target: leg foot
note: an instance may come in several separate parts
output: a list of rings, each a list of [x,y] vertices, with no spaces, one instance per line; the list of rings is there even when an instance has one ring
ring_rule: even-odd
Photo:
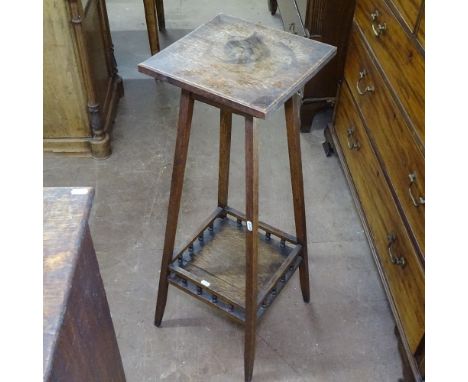
[[[275,15],[277,10],[278,4],[277,5],[277,0],[268,0],[268,8],[271,14],[271,15]]]
[[[328,158],[330,156],[334,153],[333,138],[332,140],[330,129],[328,125],[327,125],[324,130],[324,134],[325,140],[322,144],[325,154]]]
[[[322,143],[322,146],[326,156],[329,157],[333,154],[333,149],[330,143],[326,141]]]

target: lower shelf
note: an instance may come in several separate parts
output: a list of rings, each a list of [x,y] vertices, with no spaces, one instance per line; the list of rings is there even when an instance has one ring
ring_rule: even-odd
[[[189,243],[175,257],[170,266],[169,283],[207,303],[219,309],[237,321],[245,323],[245,276],[246,272],[245,243],[246,222],[244,217],[236,211],[228,208],[217,210],[208,221]],[[302,246],[296,242],[295,238],[260,222],[258,238],[257,285],[257,318],[260,318],[292,276],[302,260],[301,253]]]

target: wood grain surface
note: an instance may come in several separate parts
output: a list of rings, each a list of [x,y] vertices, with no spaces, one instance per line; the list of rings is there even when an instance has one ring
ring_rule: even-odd
[[[217,218],[213,234],[205,233],[204,241],[201,246],[195,245],[193,260],[187,263],[184,269],[196,276],[197,279],[208,281],[212,290],[220,296],[224,296],[240,307],[245,308],[246,266],[246,249],[245,238],[247,230],[245,224],[240,229],[236,222],[229,218],[221,220]],[[282,248],[278,240],[266,241],[263,235],[259,235],[257,240],[258,244],[257,289],[261,291],[288,256],[292,249],[289,245]]]
[[[73,277],[73,270],[79,251],[80,240],[84,235],[93,197],[93,189],[84,189],[88,192],[83,195],[72,195],[69,188],[58,189],[54,188],[45,188],[43,203],[43,268],[44,276],[43,280],[44,312],[43,332],[44,336],[43,348],[44,356],[44,370],[46,370],[51,358],[54,344],[56,340],[64,313],[63,309],[65,305],[66,293]]]
[[[183,185],[190,135],[193,112],[194,101],[189,92],[182,90],[180,100],[176,145],[174,155],[174,163],[172,171],[171,189],[167,216],[163,254],[161,264],[161,269],[155,315],[155,325],[160,326],[167,300],[169,265],[173,255],[174,249],[174,245],[177,228]]]
[[[348,87],[344,85],[341,92],[341,106],[338,110],[335,122],[335,130],[341,147],[346,159],[347,167],[350,172],[375,245],[384,274],[388,284],[411,351],[415,351],[424,333],[425,328],[424,305],[424,275],[421,265],[399,214],[384,176],[357,110]],[[405,261],[405,266],[394,264],[390,260],[388,237],[391,232],[395,234],[396,240],[390,249],[395,256],[404,257]],[[357,142],[360,146],[352,148],[347,145],[349,140]],[[352,138],[347,129],[353,128]]]
[[[144,6],[146,25],[147,23],[147,30],[150,48],[151,54],[153,55],[157,53],[160,49],[159,36],[159,30],[158,25],[157,10],[155,0],[143,0]]]
[[[350,47],[347,64],[345,70],[345,77],[350,86],[353,95],[365,121],[369,134],[376,143],[378,153],[399,201],[410,224],[410,229],[413,234],[423,256],[425,249],[425,205],[414,206],[409,192],[411,187],[413,197],[425,196],[425,173],[424,156],[418,149],[412,136],[411,132],[383,80],[369,55],[360,37],[360,32],[355,28],[350,39]],[[359,72],[365,69],[368,74],[360,83],[360,88],[370,85],[374,86],[375,91],[360,95],[355,85],[359,77]],[[410,174],[416,174],[416,181],[410,185]]]
[[[424,49],[425,45],[425,9],[423,5],[421,12],[422,12],[420,20],[419,25],[417,32],[417,39],[420,44]]]
[[[303,178],[300,139],[299,122],[297,119],[297,97],[291,97],[285,104],[285,115],[287,135],[291,183],[293,199],[295,225],[297,240],[302,246],[302,251],[301,255],[303,260],[300,266],[300,284],[304,302],[310,302],[310,296],[308,259],[306,217],[304,197]]]
[[[416,24],[418,16],[423,0],[390,0],[393,4],[402,18],[405,22],[410,30],[414,31]]]
[[[335,47],[308,39],[225,15],[219,15],[138,66],[139,71],[171,83],[224,105],[259,118],[264,118],[278,108],[319,71],[336,53]]]
[[[425,80],[424,76],[425,70],[424,58],[418,50],[417,45],[407,34],[386,4],[384,0],[361,0],[356,3],[355,21],[359,26],[385,74],[386,79],[398,98],[398,102],[401,103],[402,109],[420,141],[424,146],[425,132]],[[374,24],[386,24],[386,31],[382,33],[380,37],[376,37],[373,31],[370,15],[377,9],[380,14]]]
[[[125,377],[108,305],[87,221],[94,193],[92,188],[44,188],[44,202],[43,239],[44,243],[43,268],[43,350],[44,380],[48,382],[69,381],[88,381],[92,382],[105,381],[125,382]]]
[[[70,21],[68,6],[66,2],[59,0],[48,0],[43,3],[44,9],[43,30],[44,36],[43,77],[44,81],[43,96],[44,100],[43,129],[44,138],[87,137],[91,135],[88,124],[86,92],[82,84],[82,76],[80,66],[80,58],[78,54],[72,25]]]

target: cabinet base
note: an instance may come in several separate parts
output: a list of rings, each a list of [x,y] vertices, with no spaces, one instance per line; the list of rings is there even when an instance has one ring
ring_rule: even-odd
[[[116,74],[112,79],[110,93],[103,112],[103,117],[104,135],[102,139],[97,140],[93,137],[78,137],[56,138],[43,138],[43,151],[56,153],[71,154],[79,156],[91,156],[97,159],[107,159],[111,154],[111,142],[110,135],[117,110],[119,99],[123,96],[124,92],[122,78]]]

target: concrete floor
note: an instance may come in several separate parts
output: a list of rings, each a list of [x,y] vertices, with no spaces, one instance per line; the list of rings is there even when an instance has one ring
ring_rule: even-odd
[[[112,136],[113,155],[105,161],[48,154],[44,155],[44,186],[93,186],[96,190],[90,225],[128,382],[159,381],[243,381],[243,332],[241,326],[233,323],[216,311],[171,287],[163,325],[160,329],[153,327],[154,305],[160,264],[169,191],[179,96],[178,89],[165,83],[158,83],[136,72],[136,65],[149,55],[142,3],[128,0],[107,0],[110,21],[119,70],[124,79],[125,97],[121,100]],[[322,150],[323,128],[329,115],[325,114],[315,121],[312,132],[301,136],[310,258],[311,304],[303,304],[297,272],[259,325],[254,376],[255,381],[396,381],[402,377],[402,366],[394,333],[394,323],[349,190],[336,157],[326,158]],[[195,107],[177,243],[181,243],[215,206],[217,193],[218,113],[216,109],[197,103]],[[288,232],[294,232],[284,117],[284,110],[280,109],[269,121],[260,121],[260,218]],[[280,18],[269,14],[266,2],[224,0],[221,6],[214,0],[182,1],[166,1],[166,32],[162,37],[163,47],[220,12],[231,14],[278,28],[282,26]],[[243,211],[244,195],[243,129],[241,118],[234,117],[231,168],[230,205]]]

